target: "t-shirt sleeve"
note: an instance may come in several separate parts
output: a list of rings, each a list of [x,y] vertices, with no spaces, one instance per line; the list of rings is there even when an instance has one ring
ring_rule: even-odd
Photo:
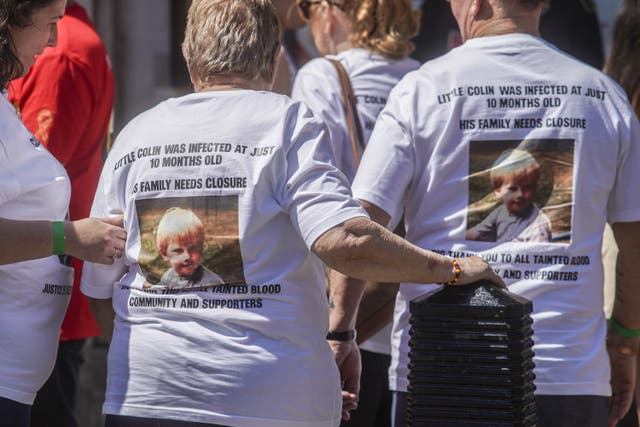
[[[621,123],[618,131],[619,137],[619,147],[618,164],[615,183],[609,198],[608,207],[608,222],[612,223],[621,222],[631,222],[640,221],[640,199],[638,196],[637,185],[640,181],[640,125],[638,119],[629,107],[628,120]]]
[[[326,127],[313,116],[309,109],[297,102],[289,111],[286,121],[284,135],[285,140],[282,160],[283,164],[275,162],[273,167],[286,171],[284,180],[279,180],[281,183],[277,191],[279,202],[290,215],[292,223],[309,248],[325,232],[349,219],[368,215],[352,197],[347,178],[333,165]]]
[[[390,215],[392,219],[391,224],[396,223],[402,214],[403,200],[414,176],[415,162],[415,153],[411,131],[411,124],[410,113],[405,106],[412,104],[406,97],[410,96],[402,81],[391,93],[387,104],[378,118],[352,185],[354,197],[376,205]]]
[[[116,143],[109,154],[101,174],[91,210],[91,217],[101,218],[119,216],[125,212],[123,175],[128,168],[115,168],[115,162],[122,157],[123,153],[116,148],[127,144]],[[112,265],[107,265],[85,262],[84,264],[81,282],[81,292],[90,297],[100,299],[108,299],[112,297],[114,284],[121,278],[128,269],[126,255],[116,259]],[[127,221],[125,217],[125,227],[129,233]],[[126,133],[126,128],[119,138],[123,138]]]

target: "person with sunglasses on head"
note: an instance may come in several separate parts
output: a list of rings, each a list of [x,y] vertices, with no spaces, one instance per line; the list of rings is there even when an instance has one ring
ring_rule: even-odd
[[[56,45],[58,39],[57,24],[65,12],[66,0],[1,0],[0,5],[0,86],[4,93],[0,100],[0,232],[3,242],[0,252],[0,426],[25,427],[30,426],[31,406],[38,391],[52,372],[56,359],[60,329],[72,292],[74,269],[68,265],[70,255],[97,263],[111,264],[123,253],[126,235],[120,218],[109,219],[85,218],[67,222],[71,191],[70,179],[64,167],[22,123],[14,107],[6,97],[6,89],[12,80],[26,75],[44,49]],[[53,86],[56,82],[44,82]]]
[[[419,13],[415,11],[410,0],[383,1],[378,0],[298,0],[299,13],[308,23],[315,46],[323,57],[312,60],[300,69],[294,82],[292,97],[307,104],[328,127],[336,165],[351,182],[355,175],[359,158],[362,154],[377,117],[384,107],[390,91],[405,74],[418,68],[419,63],[409,57],[414,48],[411,40],[419,31]],[[386,315],[378,314],[379,321],[372,325],[372,332],[359,344],[362,360],[362,378],[357,409],[347,414],[343,427],[388,426],[391,421],[391,399],[386,372],[390,364],[391,338],[391,309]],[[334,64],[326,59],[338,62],[348,76],[355,99],[355,121],[347,113],[340,80]],[[371,311],[363,307],[370,301],[383,301],[386,297],[391,308],[394,294],[382,295],[370,287],[361,309],[364,313]],[[329,274],[329,283],[341,275],[332,270]],[[339,343],[331,343],[336,350],[336,357],[340,362]],[[353,139],[356,134],[362,138]]]
[[[537,424],[546,427],[611,427],[628,411],[634,389],[636,364],[640,342],[640,270],[636,267],[640,254],[640,199],[637,187],[640,177],[640,124],[623,90],[611,78],[540,39],[539,22],[548,0],[450,0],[451,9],[465,43],[406,76],[392,91],[384,111],[380,114],[352,186],[353,194],[385,226],[404,214],[407,239],[417,245],[448,254],[482,254],[508,283],[509,290],[532,301]],[[490,179],[493,163],[507,147],[527,150],[540,163],[546,195],[538,203],[550,216],[552,241],[483,242],[469,239],[467,233],[489,213],[496,202]],[[409,398],[409,302],[432,291],[433,287],[402,283],[396,301],[390,381],[396,401],[395,427],[406,426]],[[611,223],[620,251],[617,262],[617,296],[609,324],[603,310],[602,234],[606,223]],[[348,312],[348,305],[336,305],[333,311]],[[350,284],[342,286],[347,294],[358,289]]]
[[[377,116],[384,106],[389,93],[396,83],[407,73],[418,68],[419,63],[408,57],[414,48],[411,38],[417,34],[419,27],[419,13],[415,12],[409,0],[388,1],[372,0],[299,0],[298,7],[301,17],[307,21],[316,48],[323,57],[311,60],[301,68],[296,76],[292,93],[294,99],[305,102],[328,127],[337,165],[351,181],[354,177],[357,163],[349,139],[339,77],[333,65],[324,58],[337,59],[347,73],[356,99],[364,142],[368,139]],[[359,147],[359,157],[363,147]]]

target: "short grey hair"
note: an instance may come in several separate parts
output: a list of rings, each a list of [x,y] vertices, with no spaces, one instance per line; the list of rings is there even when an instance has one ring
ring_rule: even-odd
[[[204,84],[213,78],[238,78],[248,80],[262,80],[270,82],[273,76],[274,58],[278,50],[280,32],[277,16],[270,0],[194,0],[189,9],[182,51],[195,84]]]

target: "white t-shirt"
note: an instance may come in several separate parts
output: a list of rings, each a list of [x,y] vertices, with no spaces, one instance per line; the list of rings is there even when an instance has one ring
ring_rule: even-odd
[[[49,376],[55,362],[61,324],[71,295],[73,279],[73,269],[60,263],[58,255],[0,266],[0,300],[2,304],[0,311],[0,396],[25,404],[32,404],[36,393]],[[35,137],[27,130],[17,116],[14,108],[4,96],[0,96],[0,217],[9,219],[58,221],[66,218],[71,188],[65,169]]]
[[[534,241],[541,242],[547,242],[551,240],[552,236],[552,230],[551,223],[547,216],[534,205],[533,205],[521,215],[510,212],[503,204],[495,209],[479,224],[473,227],[470,231],[474,236],[471,240],[497,242],[501,243],[511,241],[530,242]]]
[[[347,123],[337,72],[333,65],[325,58],[316,58],[304,65],[297,73],[292,92],[292,98],[304,102],[328,126],[337,166],[351,182],[355,175],[355,166],[348,132]],[[419,63],[412,59],[390,60],[376,53],[361,49],[354,48],[329,57],[340,61],[350,78],[356,100],[365,143],[369,138],[378,116],[386,104],[389,92],[403,76],[419,67]]]
[[[162,276],[159,283],[159,288],[169,288],[180,289],[205,287],[225,283],[217,274],[202,266],[201,265],[193,276],[182,276],[173,268],[168,269]]]
[[[317,238],[331,228],[351,218],[367,215],[352,198],[345,177],[330,164],[331,154],[326,129],[302,103],[272,93],[241,90],[197,93],[164,102],[133,120],[118,137],[103,170],[92,214],[98,216],[123,212],[128,235],[125,258],[113,267],[90,264],[83,269],[82,289],[89,297],[112,298],[116,315],[114,336],[110,348],[105,413],[144,417],[155,417],[243,427],[316,427],[339,424],[341,404],[339,374],[326,339],[328,315],[322,263],[309,249]],[[198,256],[200,264],[215,272],[226,284],[199,291],[148,289],[148,282],[156,283],[168,265],[161,265],[155,244],[155,228],[164,211],[175,206],[193,210],[205,228],[204,248]]]
[[[610,370],[605,345],[606,324],[603,309],[603,276],[600,249],[604,223],[640,221],[640,204],[635,183],[640,182],[640,126],[621,89],[604,74],[575,60],[535,36],[514,34],[468,40],[464,45],[408,74],[394,89],[372,135],[353,185],[354,196],[375,204],[397,219],[404,211],[407,239],[422,247],[454,257],[482,254],[508,283],[510,290],[533,301],[534,334],[537,393],[545,395],[610,395]],[[491,165],[504,150],[517,148],[529,151],[541,166],[537,187],[527,189],[534,192],[534,202],[550,219],[553,234],[551,242],[489,242],[465,241],[465,233],[490,212],[492,188],[488,176]],[[401,284],[394,323],[392,363],[390,370],[390,387],[401,392],[407,389],[408,301],[437,288],[433,285]]]
[[[347,122],[338,76],[334,66],[325,58],[316,58],[306,64],[297,74],[293,88],[292,97],[307,104],[328,126],[336,159],[336,166],[347,175],[350,182],[354,179],[355,171],[352,148],[348,133]],[[354,48],[329,57],[340,61],[350,78],[357,104],[358,112],[363,131],[364,143],[366,144],[370,136],[377,118],[384,107],[390,91],[405,74],[418,68],[420,64],[415,60],[408,58],[397,60],[389,59],[379,54],[362,49]],[[359,346],[363,349],[379,353],[390,354],[390,326],[383,328]]]

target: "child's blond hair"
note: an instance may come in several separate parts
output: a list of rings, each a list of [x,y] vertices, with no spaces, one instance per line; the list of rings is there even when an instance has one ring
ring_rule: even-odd
[[[164,256],[166,256],[169,243],[176,242],[185,245],[196,243],[202,249],[204,241],[204,228],[203,224],[196,214],[192,210],[176,207],[174,207],[167,210],[163,215],[157,227],[156,236],[156,241],[159,252]]]
[[[490,180],[494,189],[498,189],[507,181],[515,182],[517,181],[521,182],[524,181],[533,183],[537,183],[540,175],[540,165],[530,153],[521,149],[510,149],[503,152],[493,164],[489,172]]]

